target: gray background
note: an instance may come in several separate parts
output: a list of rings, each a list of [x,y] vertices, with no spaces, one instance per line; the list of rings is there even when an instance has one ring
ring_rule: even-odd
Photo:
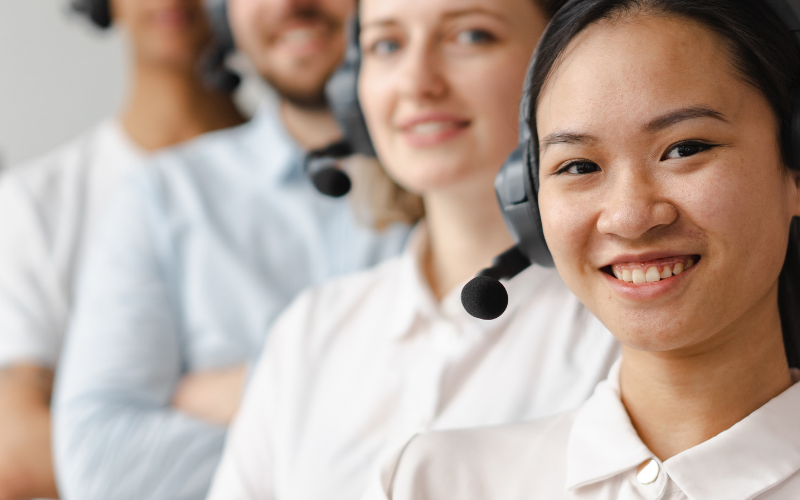
[[[101,33],[67,10],[67,0],[0,0],[0,105],[0,165],[8,166],[41,154],[79,134],[100,120],[116,111],[125,93],[126,65],[126,49],[119,35],[113,32]]]
[[[0,0],[0,169],[30,159],[46,152],[76,136],[119,109],[127,91],[128,50],[123,39],[115,30],[101,31],[91,26],[88,21],[68,9],[69,0]],[[274,95],[261,81],[243,58],[239,55],[230,62],[244,77],[244,82],[236,97],[245,114],[252,114],[259,102],[274,101]]]

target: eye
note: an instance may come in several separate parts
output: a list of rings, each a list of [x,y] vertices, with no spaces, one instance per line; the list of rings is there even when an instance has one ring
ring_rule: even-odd
[[[457,38],[457,42],[465,44],[486,44],[494,41],[497,39],[492,34],[486,31],[478,29],[471,30],[466,30],[458,33]]]
[[[555,173],[558,175],[564,174],[577,175],[584,175],[594,173],[601,171],[600,167],[594,162],[583,160],[578,160],[566,164]]]
[[[400,43],[394,40],[384,39],[385,40],[380,40],[374,43],[370,46],[370,52],[377,55],[382,56],[386,56],[392,54],[400,49]]]
[[[684,141],[673,146],[668,150],[662,159],[662,161],[670,159],[676,159],[690,157],[713,148],[717,145],[694,141]]]

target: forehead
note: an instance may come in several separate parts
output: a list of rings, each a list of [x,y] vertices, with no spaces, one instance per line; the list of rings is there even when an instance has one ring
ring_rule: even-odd
[[[562,55],[540,96],[537,108],[537,121],[540,137],[548,129],[579,124],[602,127],[629,122],[640,123],[677,107],[701,105],[719,110],[730,116],[735,114],[734,108],[741,102],[743,92],[754,90],[737,76],[723,41],[718,35],[700,24],[687,19],[647,15],[640,15],[630,19],[602,22],[589,27],[574,39]]]
[[[515,10],[537,8],[536,0],[360,0],[360,15],[363,23],[388,20],[398,20],[417,18],[433,21],[454,13],[465,12],[482,12],[500,14],[506,14]]]

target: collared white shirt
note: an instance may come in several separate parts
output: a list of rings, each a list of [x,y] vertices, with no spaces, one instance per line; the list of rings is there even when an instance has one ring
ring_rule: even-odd
[[[78,138],[42,157],[4,172],[0,179],[0,367],[26,362],[54,368],[59,356],[71,309],[75,277],[83,262],[86,244],[99,219],[105,212],[121,179],[146,161],[146,153],[131,141],[116,120],[107,120]]]
[[[506,284],[511,299],[507,312],[498,320],[487,322],[470,317],[460,305],[460,286],[437,304],[420,271],[420,255],[425,247],[426,228],[419,226],[404,255],[373,270],[338,280],[304,293],[276,323],[228,437],[226,448],[209,497],[214,500],[261,499],[302,500],[351,500],[360,498],[382,458],[395,453],[411,436],[423,430],[459,428],[494,424],[554,414],[580,405],[605,376],[619,352],[617,341],[571,294],[555,270],[533,266]]]
[[[794,385],[724,432],[663,462],[657,459],[638,436],[620,399],[619,384],[619,364],[615,364],[607,381],[599,384],[594,394],[579,410],[534,422],[483,429],[428,434],[415,437],[405,449],[395,472],[389,496],[374,488],[367,498],[401,500],[484,500],[488,499],[607,500],[787,500],[800,498],[800,383]],[[794,382],[800,380],[800,372],[793,370]]]

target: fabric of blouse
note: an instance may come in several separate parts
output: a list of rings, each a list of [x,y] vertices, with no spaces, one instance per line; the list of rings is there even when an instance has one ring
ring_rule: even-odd
[[[506,284],[510,297],[509,310],[498,320],[486,322],[470,317],[460,305],[460,286],[437,303],[420,272],[420,255],[425,247],[425,227],[418,226],[404,255],[367,272],[338,280],[306,292],[277,320],[244,398],[242,408],[231,429],[209,498],[213,500],[261,499],[306,500],[360,498],[384,457],[395,456],[400,447],[419,431],[490,425],[549,415],[578,407],[605,376],[619,353],[618,343],[569,291],[555,270],[533,266]]]
[[[481,429],[429,433],[417,436],[408,443],[399,461],[384,466],[394,471],[387,487],[374,482],[364,500],[479,500],[493,499],[602,500],[786,500],[800,498],[800,427],[797,423],[800,407],[800,371],[793,370],[794,385],[724,432],[663,462],[657,459],[638,436],[620,399],[619,386],[619,366],[618,362],[610,372],[608,381],[599,384],[594,394],[579,410],[532,422]]]
[[[114,198],[118,186],[128,174],[144,165],[149,155],[132,142],[116,119],[108,119],[74,140],[41,157],[5,171],[0,178],[0,368],[22,363],[31,363],[54,369],[59,358],[73,303],[75,281],[83,264],[87,245],[99,221]]]

